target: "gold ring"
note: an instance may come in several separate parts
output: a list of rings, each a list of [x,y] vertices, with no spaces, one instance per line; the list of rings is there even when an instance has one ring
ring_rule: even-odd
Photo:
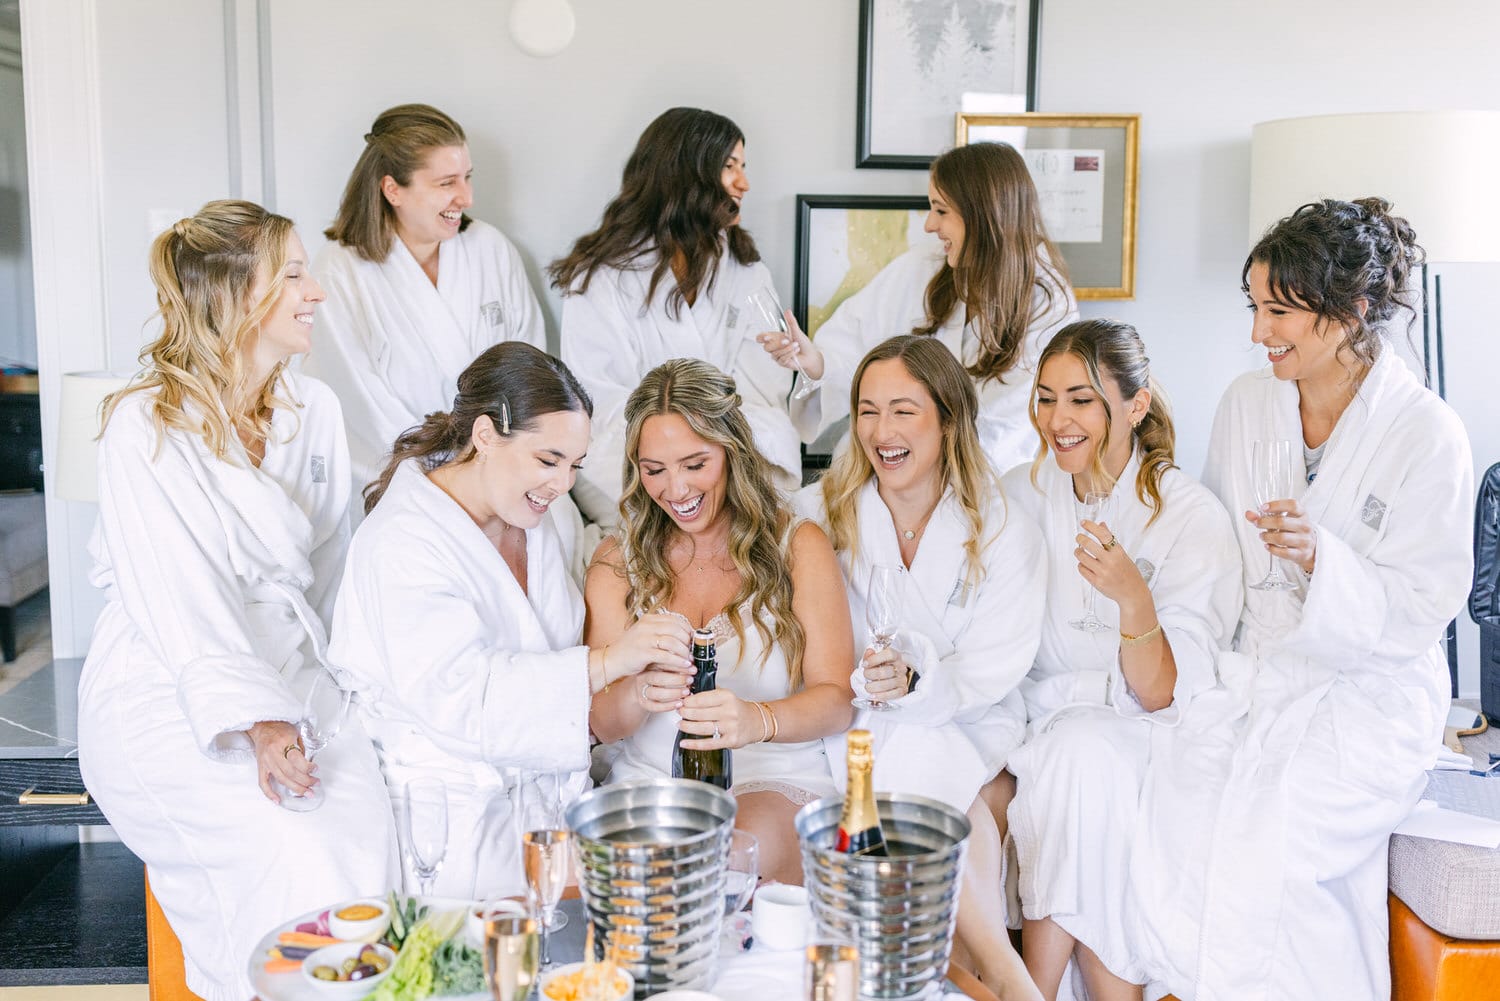
[[[300,743],[298,742],[294,742],[285,746],[283,753],[284,759],[289,759],[289,756],[292,750],[301,750]]]
[[[1103,543],[1103,548],[1106,552],[1112,550],[1117,544],[1117,538],[1112,534],[1111,538],[1107,541]]]

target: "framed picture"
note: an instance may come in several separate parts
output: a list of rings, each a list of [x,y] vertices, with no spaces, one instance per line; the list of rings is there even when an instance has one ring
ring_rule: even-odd
[[[796,255],[793,310],[802,328],[811,338],[841,303],[861,289],[892,260],[919,244],[937,242],[936,235],[924,233],[923,226],[929,206],[926,196],[842,195],[797,194]]]
[[[1032,113],[1001,115],[958,113],[956,143],[1005,142],[1017,148],[1024,157],[1040,195],[1042,215],[1049,235],[1061,252],[1078,299],[1129,299],[1134,297],[1139,115],[1036,114]]]
[[[1035,108],[1040,0],[860,0],[856,167],[925,169],[951,142],[951,116],[958,111],[1019,112]]]

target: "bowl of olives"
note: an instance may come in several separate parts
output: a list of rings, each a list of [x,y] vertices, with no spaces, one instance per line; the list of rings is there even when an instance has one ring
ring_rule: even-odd
[[[384,945],[355,942],[348,942],[322,947],[309,954],[302,963],[302,977],[327,997],[352,1001],[371,993],[388,974],[395,959],[395,954]]]

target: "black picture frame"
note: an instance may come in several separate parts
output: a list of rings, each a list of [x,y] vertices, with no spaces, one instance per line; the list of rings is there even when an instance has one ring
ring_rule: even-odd
[[[904,212],[929,210],[928,197],[920,195],[853,195],[831,194],[796,194],[795,259],[793,309],[799,325],[804,331],[808,330],[808,314],[812,250],[810,243],[813,212],[819,210],[879,209]]]
[[[860,0],[857,103],[856,119],[857,127],[855,164],[857,168],[925,170],[942,150],[937,148],[929,154],[918,155],[882,153],[871,148],[874,114],[872,103],[872,54],[875,28],[874,4],[890,0]],[[1036,111],[1040,30],[1040,0],[1018,0],[1018,4],[1025,4],[1029,12],[1028,25],[1025,111]],[[960,109],[955,107],[942,110],[945,115],[956,114]]]

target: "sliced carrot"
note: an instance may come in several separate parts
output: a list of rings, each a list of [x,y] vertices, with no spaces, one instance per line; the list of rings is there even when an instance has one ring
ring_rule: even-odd
[[[302,965],[302,960],[274,959],[267,962],[264,967],[265,972],[270,974],[289,973],[299,971]]]
[[[327,945],[340,944],[343,940],[332,937],[293,931],[279,933],[278,944],[285,945],[319,947]]]

